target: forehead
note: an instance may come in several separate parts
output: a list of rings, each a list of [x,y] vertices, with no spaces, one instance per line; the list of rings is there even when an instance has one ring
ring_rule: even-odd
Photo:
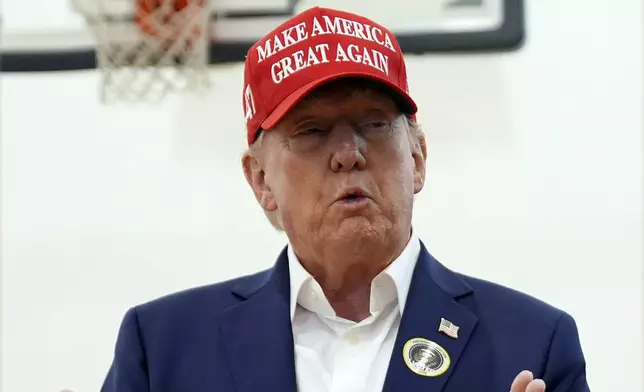
[[[318,108],[327,107],[340,109],[340,107],[349,104],[352,106],[358,106],[375,107],[384,110],[396,110],[396,104],[391,93],[380,83],[362,79],[345,78],[322,85],[308,95],[293,108],[289,114],[297,114],[303,112],[309,112]]]

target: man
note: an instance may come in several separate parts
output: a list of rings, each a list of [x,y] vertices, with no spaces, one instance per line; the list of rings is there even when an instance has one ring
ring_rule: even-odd
[[[426,141],[415,119],[416,105],[408,93],[405,65],[399,45],[388,29],[360,16],[330,9],[312,8],[281,25],[250,49],[246,62],[243,102],[249,148],[242,160],[244,174],[254,194],[273,225],[286,233],[289,243],[271,269],[250,276],[178,293],[129,309],[123,321],[116,346],[115,358],[103,387],[103,392],[329,391],[544,392],[589,392],[585,377],[585,362],[572,316],[526,295],[494,284],[452,272],[432,257],[414,233],[411,223],[414,197],[425,185]]]

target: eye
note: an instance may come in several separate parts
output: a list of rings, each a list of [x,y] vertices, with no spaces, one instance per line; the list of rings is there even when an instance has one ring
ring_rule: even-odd
[[[388,130],[390,123],[382,120],[371,120],[363,123],[362,122],[361,128],[366,131],[381,131]]]
[[[386,127],[388,124],[386,122],[382,121],[374,121],[367,124],[370,127],[375,128],[379,128]]]
[[[316,134],[324,131],[322,130],[324,129],[312,127],[314,128],[307,128],[297,133],[300,134],[309,135]]]
[[[321,135],[325,133],[327,129],[323,126],[318,124],[304,124],[299,127],[298,128],[295,133],[295,136],[310,136]]]

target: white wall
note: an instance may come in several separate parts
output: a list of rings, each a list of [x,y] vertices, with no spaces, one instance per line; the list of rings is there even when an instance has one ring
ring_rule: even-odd
[[[528,3],[529,41],[521,52],[499,55],[409,57],[410,84],[429,138],[428,185],[417,201],[415,227],[437,257],[455,270],[501,282],[539,297],[575,315],[588,361],[588,375],[593,391],[642,391],[642,217],[642,1],[620,0],[620,9],[608,2],[541,0]],[[98,390],[110,362],[118,326],[127,307],[176,290],[221,280],[269,266],[285,241],[269,227],[245,183],[238,162],[245,145],[239,99],[243,66],[229,65],[212,70],[213,89],[206,98],[174,97],[157,107],[101,107],[96,101],[98,77],[94,72],[2,75],[2,391],[53,391],[66,387],[79,392]]]

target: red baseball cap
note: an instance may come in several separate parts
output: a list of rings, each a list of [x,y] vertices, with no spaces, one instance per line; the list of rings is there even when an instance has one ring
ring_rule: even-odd
[[[406,114],[415,115],[418,107],[409,95],[406,70],[403,54],[394,35],[385,27],[359,15],[327,8],[314,7],[295,16],[276,28],[251,47],[246,58],[242,101],[247,130],[247,139],[249,146],[253,143],[260,129],[269,130],[276,126],[291,109],[310,92],[325,83],[344,77],[359,77],[382,83]]]

